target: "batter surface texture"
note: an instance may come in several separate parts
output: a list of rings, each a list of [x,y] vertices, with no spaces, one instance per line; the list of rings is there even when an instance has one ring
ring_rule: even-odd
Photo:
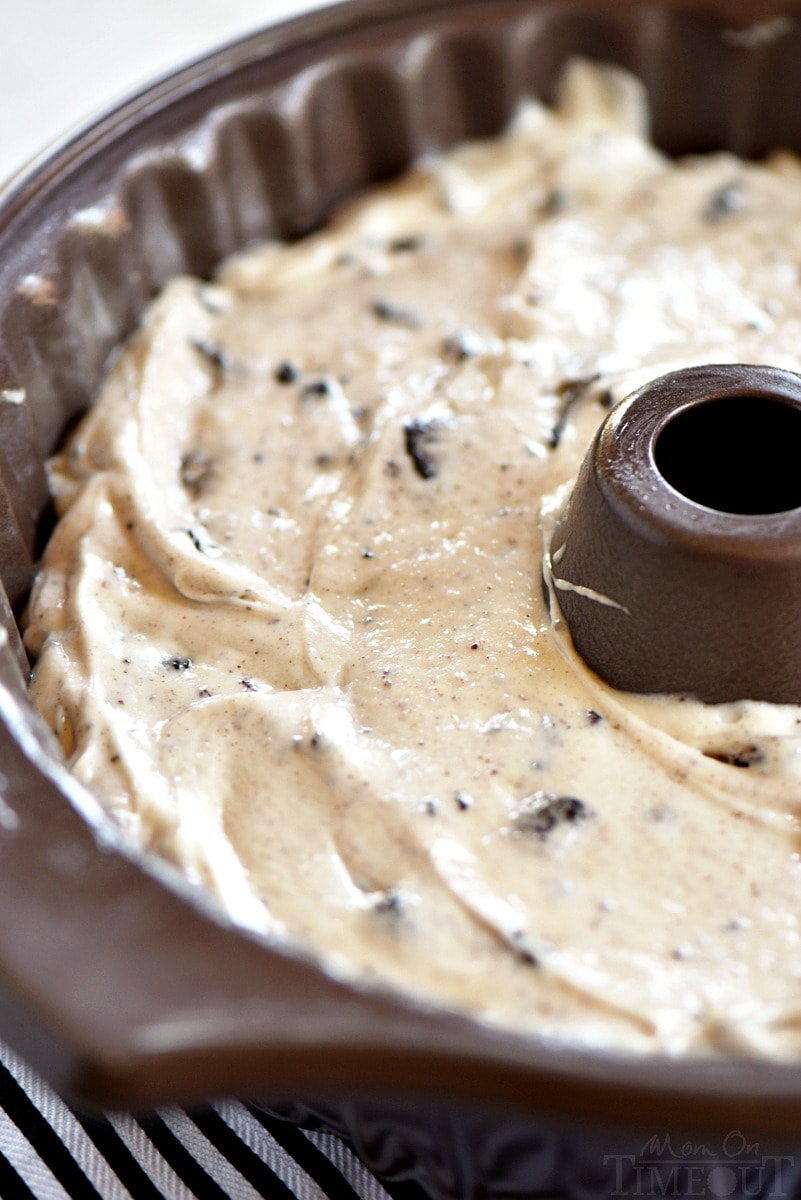
[[[554,111],[531,103],[502,139],[466,146],[351,204],[323,232],[292,245],[266,245],[225,264],[215,282],[175,279],[112,367],[97,403],[51,467],[59,521],[30,603],[27,647],[37,659],[31,696],[57,735],[75,774],[107,803],[137,843],[177,863],[240,923],[312,949],[331,970],[376,979],[489,1020],[572,1042],[647,1052],[801,1054],[801,959],[799,955],[801,712],[751,701],[711,708],[688,698],[631,697],[611,691],[581,665],[545,601],[540,577],[549,526],[607,409],[648,379],[685,365],[744,361],[801,369],[801,167],[789,154],[752,166],[726,154],[671,162],[649,145],[640,86],[622,73],[574,65]],[[581,588],[582,580],[562,579],[554,557],[552,589]]]

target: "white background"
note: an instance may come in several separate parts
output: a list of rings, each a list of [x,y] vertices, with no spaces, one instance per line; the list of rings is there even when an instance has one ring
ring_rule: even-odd
[[[4,181],[44,147],[72,127],[87,120],[154,77],[244,33],[283,18],[329,4],[333,0],[0,0],[0,181]]]

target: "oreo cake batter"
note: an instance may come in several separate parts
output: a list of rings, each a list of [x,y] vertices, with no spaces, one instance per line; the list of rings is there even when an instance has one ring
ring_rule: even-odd
[[[758,167],[725,154],[671,163],[648,144],[641,88],[625,74],[574,64],[554,111],[528,105],[503,139],[466,146],[347,207],[326,231],[293,245],[267,245],[228,262],[212,285],[184,277],[170,284],[112,368],[96,405],[51,467],[59,520],[31,600],[26,644],[37,660],[31,693],[78,777],[103,798],[136,842],[178,864],[239,922],[312,949],[333,970],[375,979],[495,1022],[579,1043],[651,1052],[801,1054],[799,709],[746,702],[711,708],[687,698],[630,697],[608,689],[578,661],[541,595],[544,534],[606,409],[646,380],[682,365],[744,361],[801,369],[801,167],[785,153]]]

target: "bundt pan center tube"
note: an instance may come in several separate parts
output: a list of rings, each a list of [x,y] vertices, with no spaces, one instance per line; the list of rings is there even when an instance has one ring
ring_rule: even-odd
[[[609,415],[588,452],[574,490],[554,531],[549,558],[551,582],[577,651],[592,669],[617,689],[641,693],[689,693],[710,704],[746,699],[801,704],[801,378],[785,370],[743,365],[710,365],[672,372],[638,389]]]

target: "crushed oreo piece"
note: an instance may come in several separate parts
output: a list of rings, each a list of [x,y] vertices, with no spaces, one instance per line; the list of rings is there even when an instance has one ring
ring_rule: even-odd
[[[372,312],[379,320],[412,329],[418,329],[421,325],[420,319],[414,312],[394,304],[389,300],[379,299],[372,302],[370,306]]]
[[[737,212],[742,207],[743,199],[743,185],[741,181],[734,181],[715,190],[710,197],[702,215],[707,223],[716,224]]]
[[[581,800],[575,797],[540,791],[537,791],[523,801],[513,819],[513,832],[525,835],[534,834],[544,841],[556,827],[565,824],[575,824],[589,818],[593,811]]]
[[[570,202],[570,197],[567,191],[563,188],[555,187],[549,191],[544,200],[541,207],[542,214],[546,216],[555,216],[565,211]]]
[[[277,382],[284,385],[297,382],[300,376],[298,368],[291,361],[284,361],[277,366],[274,373],[274,377]]]
[[[586,715],[591,725],[595,725],[603,721],[603,716],[594,709],[586,709]]]
[[[422,235],[405,235],[396,237],[390,240],[387,246],[388,252],[397,254],[413,252],[421,248],[423,241]]]
[[[165,660],[165,666],[173,669],[173,670],[182,672],[191,668],[192,664],[189,658],[177,656],[169,657]]]
[[[403,902],[400,892],[394,888],[388,888],[380,894],[373,906],[373,911],[377,913],[395,916],[400,916],[403,910]]]
[[[765,761],[764,752],[755,743],[734,750],[713,752],[709,751],[704,752],[706,756],[722,763],[740,768],[746,768]]]
[[[550,448],[554,450],[558,448],[573,409],[586,395],[599,377],[598,373],[580,378],[563,380],[555,391],[561,402],[559,413],[548,443]]]
[[[442,349],[444,356],[455,362],[461,362],[480,354],[486,349],[486,344],[483,338],[472,330],[462,330],[450,333],[443,338]]]
[[[437,475],[439,469],[437,461],[431,453],[431,449],[439,441],[440,422],[416,419],[404,425],[404,443],[406,452],[411,459],[418,475],[424,479],[431,479]]]
[[[525,934],[523,930],[515,930],[510,935],[508,944],[518,960],[526,965],[534,967],[540,967],[540,958],[526,942]]]
[[[205,340],[192,338],[189,343],[192,347],[214,371],[215,384],[219,382],[221,377],[230,367],[230,359],[223,349]]]
[[[187,451],[182,457],[180,465],[180,475],[181,483],[188,492],[197,498],[208,488],[213,478],[214,472],[214,460],[209,454],[200,450]]]
[[[304,398],[310,398],[326,396],[331,394],[332,390],[332,385],[327,379],[318,379],[308,383],[304,386],[302,394]]]

